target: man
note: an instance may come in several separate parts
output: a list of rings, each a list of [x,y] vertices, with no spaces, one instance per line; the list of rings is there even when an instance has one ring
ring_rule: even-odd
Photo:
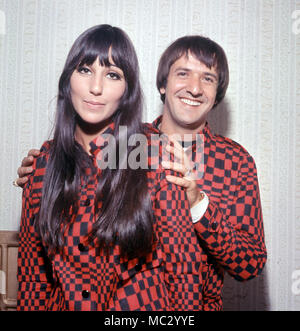
[[[207,122],[208,113],[221,102],[225,95],[229,81],[229,74],[226,56],[222,48],[210,39],[199,36],[187,36],[178,39],[167,48],[161,57],[157,73],[157,87],[164,105],[163,114],[150,125],[152,130],[158,134],[164,133],[169,136],[178,135],[184,140],[184,136],[188,135],[192,138],[190,147],[192,154],[203,153],[203,171],[195,174],[191,168],[191,163],[178,142],[171,139],[172,143],[167,149],[177,157],[177,162],[164,162],[163,166],[181,173],[182,177],[166,176],[169,181],[186,188],[187,196],[190,204],[194,227],[199,239],[200,244],[206,253],[202,257],[204,310],[222,310],[222,289],[225,270],[237,280],[248,280],[260,274],[265,264],[267,256],[264,240],[264,234],[256,167],[253,159],[243,147],[230,139],[212,133]],[[30,172],[31,155],[23,160],[22,165],[18,170],[19,178],[16,184],[23,185],[26,181],[26,173]],[[199,135],[204,143],[201,153],[196,147],[196,142]],[[29,151],[33,155],[39,152]]]
[[[221,293],[224,270],[228,271],[231,276],[240,281],[250,279],[261,273],[266,261],[266,249],[264,241],[264,234],[256,167],[253,159],[243,147],[228,138],[212,134],[207,121],[207,114],[221,102],[225,95],[229,80],[228,66],[226,56],[222,48],[210,39],[199,36],[189,36],[178,39],[169,46],[160,59],[157,76],[157,86],[164,104],[163,116],[154,121],[153,125],[157,130],[169,135],[176,134],[190,134],[195,138],[197,134],[201,135],[204,142],[204,167],[203,176],[194,181],[187,177],[179,178],[173,177],[167,179],[186,188],[190,204],[194,205],[201,201],[192,210],[194,226],[202,246],[208,254],[204,258],[204,276],[205,282],[204,286],[205,310],[220,309],[222,305]],[[180,164],[170,163],[165,165],[184,174],[186,170],[184,156]],[[179,147],[174,147],[178,157]],[[195,208],[199,209],[197,218]],[[200,194],[200,189],[204,194]]]

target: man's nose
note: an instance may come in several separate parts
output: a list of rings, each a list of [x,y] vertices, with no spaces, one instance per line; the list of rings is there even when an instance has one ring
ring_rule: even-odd
[[[187,91],[195,97],[201,96],[203,93],[203,88],[201,78],[197,76],[194,76],[190,77],[188,82]]]
[[[92,78],[92,79],[90,83],[90,93],[91,93],[95,95],[101,95],[103,92],[103,78],[96,75]]]

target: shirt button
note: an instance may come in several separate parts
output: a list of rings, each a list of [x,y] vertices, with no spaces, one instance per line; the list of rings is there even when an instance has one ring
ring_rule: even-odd
[[[139,263],[135,265],[135,270],[138,272],[142,270],[142,265]]]
[[[82,296],[84,299],[88,299],[90,295],[90,292],[86,290],[83,290],[82,292]]]
[[[79,243],[78,246],[79,251],[82,252],[86,251],[87,249],[88,248],[81,243]]]
[[[84,206],[86,206],[86,207],[90,205],[90,199],[88,199],[84,202]]]
[[[216,231],[216,230],[218,226],[217,222],[213,222],[211,226],[212,230]]]

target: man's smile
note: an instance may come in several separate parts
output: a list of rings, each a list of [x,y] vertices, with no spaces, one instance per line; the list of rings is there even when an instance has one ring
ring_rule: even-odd
[[[204,102],[202,102],[198,100],[193,100],[185,98],[179,98],[181,101],[182,102],[188,105],[195,106],[199,106]]]

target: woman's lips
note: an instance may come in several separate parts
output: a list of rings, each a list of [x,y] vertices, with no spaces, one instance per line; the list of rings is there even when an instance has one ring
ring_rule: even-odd
[[[95,109],[103,107],[106,104],[99,102],[87,100],[84,100],[84,101],[88,106],[90,108]]]

